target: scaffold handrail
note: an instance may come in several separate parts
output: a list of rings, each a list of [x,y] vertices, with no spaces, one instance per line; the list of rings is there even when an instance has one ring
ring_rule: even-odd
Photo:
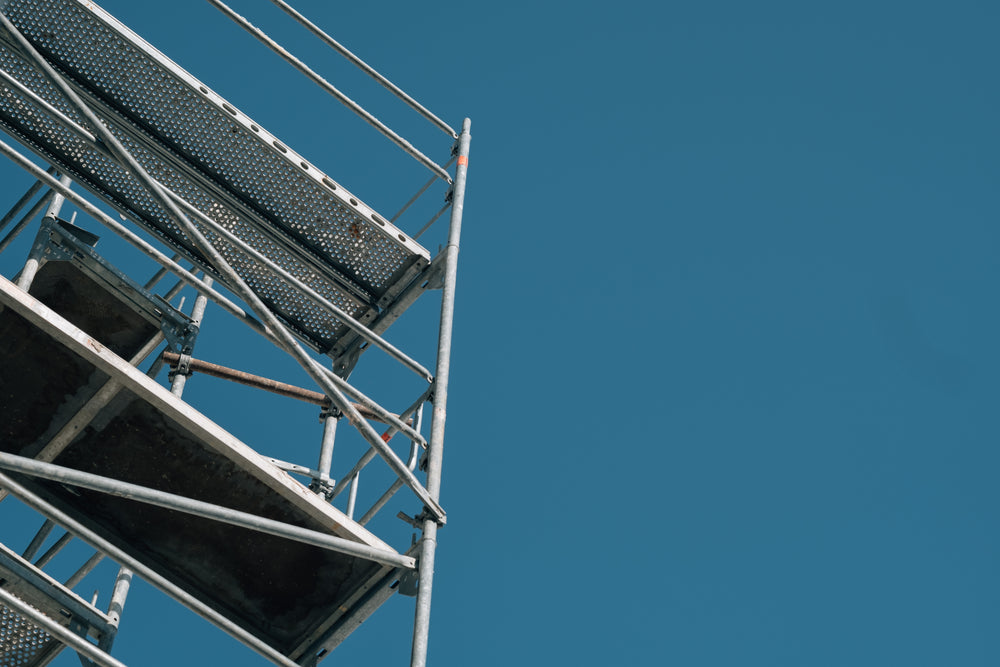
[[[357,67],[399,98],[429,121],[454,139],[458,139],[458,133],[446,123],[381,74],[296,10],[283,0],[270,0],[273,3]],[[443,166],[446,170],[449,165]]]
[[[453,181],[447,171],[416,148],[408,141],[379,120],[360,105],[334,86],[244,17],[237,13],[220,0],[207,0],[234,22],[294,67],[362,119],[381,133],[448,184]]]

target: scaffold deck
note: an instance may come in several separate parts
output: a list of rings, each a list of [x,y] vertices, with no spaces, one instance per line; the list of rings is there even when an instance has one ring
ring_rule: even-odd
[[[166,188],[354,318],[367,325],[402,292],[429,263],[430,253],[383,217],[93,3],[74,0],[8,0],[2,12],[97,113],[142,166]],[[19,49],[11,36],[0,29],[0,68],[29,91],[0,81],[0,127],[83,186],[217,278],[218,274],[162,207],[102,146],[73,128],[83,118]],[[200,229],[252,288],[303,340],[321,352],[329,352],[348,329],[310,296],[291,286],[287,279],[226,236],[195,220]]]
[[[53,420],[66,420],[111,378],[121,386],[114,396],[90,418],[68,445],[47,459],[60,466],[147,487],[328,534],[394,553],[393,549],[115,354],[108,346],[100,322],[119,322],[124,318],[105,315],[86,324],[92,329],[85,332],[44,304],[55,296],[66,302],[95,303],[95,292],[105,289],[81,276],[68,284],[50,278],[41,270],[32,296],[0,277],[0,395],[6,418],[0,425],[0,451],[21,456],[37,456],[51,433]],[[342,615],[393,568],[369,560],[107,494],[19,475],[19,482],[68,515],[285,655],[297,656],[324,637]],[[118,351],[127,356],[144,336],[140,336],[127,345],[115,344]],[[106,300],[107,309],[129,310],[122,301]],[[70,264],[58,261],[42,267],[64,267]]]
[[[79,634],[106,640],[114,631],[109,617],[5,546],[0,543],[0,587],[66,628],[72,627]],[[32,621],[5,604],[0,604],[0,665],[7,667],[43,667],[51,662],[63,647],[61,643]]]

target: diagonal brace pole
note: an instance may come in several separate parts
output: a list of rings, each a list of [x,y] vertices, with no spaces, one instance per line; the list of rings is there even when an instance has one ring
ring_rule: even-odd
[[[0,453],[0,469],[67,484],[172,510],[308,544],[329,550],[389,565],[411,569],[416,566],[413,558],[321,532],[300,527],[248,513],[154,489],[12,454]]]
[[[305,294],[360,336],[378,347],[428,381],[432,381],[433,377],[428,370],[393,345],[280,266],[172,191],[164,187],[165,192],[186,212],[203,225],[209,228],[279,275],[288,283]],[[99,151],[107,153],[106,147],[96,136],[45,101],[15,79],[0,70],[0,79],[4,79],[11,85],[16,85],[19,93],[31,97],[32,102],[40,106],[64,126]],[[40,181],[35,186],[36,190],[44,184]],[[4,222],[0,220],[0,228],[4,227]],[[19,202],[18,208],[24,205]]]
[[[109,557],[133,570],[147,581],[200,615],[273,662],[284,667],[301,667],[294,662],[226,617],[139,561],[104,539],[20,484],[4,473],[0,473],[0,487],[9,491],[25,504],[54,521]],[[5,592],[0,587],[0,597]]]

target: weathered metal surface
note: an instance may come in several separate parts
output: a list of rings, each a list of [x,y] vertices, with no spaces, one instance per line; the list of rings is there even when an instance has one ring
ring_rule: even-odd
[[[253,387],[327,408],[331,406],[329,398],[324,394],[268,378],[194,358],[188,358],[188,367],[191,372],[198,372]],[[386,423],[382,417],[361,404],[353,403],[358,412],[367,419]],[[177,367],[183,359],[179,353],[166,351],[161,355],[165,362],[173,368]],[[412,420],[407,419],[405,423],[412,424]]]
[[[44,667],[62,650],[62,644],[56,640],[44,629],[16,610],[6,605],[0,604],[0,667]]]
[[[124,387],[55,460],[56,464],[211,503],[390,550],[388,546],[356,524],[104,347],[99,321],[86,334],[0,278],[0,300],[6,307],[0,314],[0,395],[23,425],[39,419],[43,425],[67,398],[97,378],[115,377]],[[75,519],[283,653],[291,652],[324,625],[340,606],[382,568],[374,562],[125,499],[20,477],[24,484]],[[12,429],[5,423],[1,450],[19,455],[36,441],[40,427]],[[31,376],[34,386],[26,393],[21,378]]]
[[[426,250],[140,38],[94,5],[72,0],[8,0],[3,9],[7,17],[98,112],[113,133],[157,180],[358,320],[368,322],[405,287],[430,260]],[[0,127],[66,173],[214,275],[215,268],[136,179],[99,147],[66,126],[65,121],[24,93],[9,89],[0,96]],[[343,325],[274,272],[210,230],[211,241],[271,308],[317,349],[329,349],[346,330]],[[13,40],[0,34],[0,67],[73,122],[79,122],[80,114],[53,85],[38,73]]]
[[[101,667],[125,667],[121,662],[113,658],[103,650],[95,646],[62,625],[54,618],[42,613],[19,598],[0,587],[0,609],[13,612],[25,623],[29,623],[53,639],[71,647],[88,660],[92,661]],[[20,655],[14,655],[10,663],[4,663],[4,667],[34,666],[41,663],[23,663],[24,653]],[[47,656],[43,659],[48,662],[51,657]]]
[[[114,633],[109,617],[89,604],[70,590],[0,543],[0,588],[12,595],[61,626],[69,628],[72,619],[92,637],[99,639]],[[40,667],[52,660],[62,647],[45,629],[13,607],[0,603],[0,664],[4,667]]]

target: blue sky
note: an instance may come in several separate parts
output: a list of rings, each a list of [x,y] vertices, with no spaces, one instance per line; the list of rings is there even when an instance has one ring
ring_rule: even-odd
[[[473,136],[461,261],[443,496],[450,519],[440,538],[430,649],[431,665],[573,664],[778,665],[995,665],[999,659],[998,421],[997,206],[999,93],[994,82],[1000,9],[988,2],[698,3],[328,3],[300,1],[295,6],[454,125],[471,116]],[[106,0],[102,6],[380,211],[392,214],[427,177],[417,166],[202,1],[152,5]],[[144,584],[130,598],[115,654],[127,664],[268,663]],[[427,129],[266,1],[232,4],[421,147],[447,155],[448,138]],[[331,664],[406,665],[412,600],[393,599],[329,658]],[[304,383],[290,362],[207,337],[198,354],[233,366],[251,356],[256,371]],[[233,430],[247,441],[279,437],[266,416],[247,408]],[[303,408],[282,439],[317,442],[316,414]],[[190,400],[209,402],[218,385],[195,377]],[[400,322],[395,341],[427,343],[419,326]],[[8,198],[14,201],[30,180],[13,175]],[[420,304],[416,324],[428,321],[435,306]]]

